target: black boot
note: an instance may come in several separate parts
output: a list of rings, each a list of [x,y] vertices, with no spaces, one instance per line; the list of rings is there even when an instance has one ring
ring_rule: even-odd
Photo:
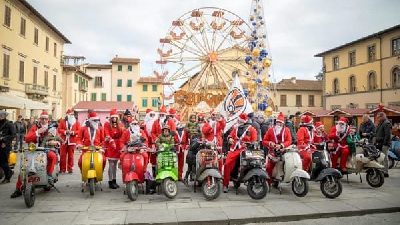
[[[11,196],[11,198],[15,198],[21,196],[22,194],[23,193],[19,190],[17,188]]]
[[[152,173],[154,180],[156,176],[156,167],[154,166],[152,167],[152,171],[153,175]]]
[[[116,179],[113,179],[112,182],[113,182],[115,187],[117,188],[121,188],[120,187],[116,182]]]
[[[108,181],[109,187],[111,189],[117,189],[117,188],[114,183],[113,181]]]

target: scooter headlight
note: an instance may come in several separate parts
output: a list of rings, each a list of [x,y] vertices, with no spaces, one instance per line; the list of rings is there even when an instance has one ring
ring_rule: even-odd
[[[29,151],[35,151],[36,149],[36,145],[32,143],[30,143],[28,147]]]
[[[95,151],[96,149],[96,147],[94,146],[89,146],[88,149],[90,151]]]

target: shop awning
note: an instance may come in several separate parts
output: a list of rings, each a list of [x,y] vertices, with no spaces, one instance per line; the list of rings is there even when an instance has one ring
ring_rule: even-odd
[[[9,109],[20,109],[41,110],[51,110],[51,106],[47,104],[40,102],[34,101],[23,97],[7,95],[8,94],[0,94],[0,108]]]

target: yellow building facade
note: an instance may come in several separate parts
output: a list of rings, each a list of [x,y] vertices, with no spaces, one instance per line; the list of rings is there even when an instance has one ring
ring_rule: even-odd
[[[111,101],[116,101],[133,102],[138,94],[137,88],[135,88],[135,84],[136,84],[140,77],[140,59],[134,58],[121,58],[117,56],[113,58],[110,62],[112,64],[111,69],[112,78],[111,81]]]
[[[144,114],[146,110],[147,109],[151,109],[154,111],[158,111],[161,106],[162,106],[163,102],[162,99],[163,101],[162,95],[164,91],[163,88],[164,88],[163,81],[162,79],[158,79],[154,77],[141,77],[137,82],[135,86],[137,93],[135,100],[136,104],[139,108],[139,113]]]
[[[316,57],[322,57],[324,71],[323,84],[323,105],[324,109],[329,110],[340,108],[358,108],[362,109],[369,108],[376,108],[381,102],[385,105],[400,105],[400,24],[388,29],[372,34],[368,36],[337,47],[321,53],[317,54]]]
[[[9,119],[14,120],[20,114],[25,118],[32,116],[38,116],[42,110],[48,110],[52,117],[56,118],[62,115],[61,109],[62,101],[61,91],[62,89],[62,73],[61,60],[64,44],[70,44],[69,40],[31,5],[27,1],[19,0],[10,1],[6,0],[0,0],[0,19],[2,26],[0,26],[0,42],[2,53],[0,57],[0,68],[1,74],[0,81],[1,91],[0,98],[7,98],[7,96],[12,96],[14,105],[7,105],[3,103],[0,107],[7,109],[11,115]]]

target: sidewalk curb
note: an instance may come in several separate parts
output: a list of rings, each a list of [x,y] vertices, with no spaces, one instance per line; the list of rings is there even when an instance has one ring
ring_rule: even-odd
[[[391,213],[400,212],[400,207],[387,207],[389,208],[369,209],[360,210],[352,211],[347,211],[327,213],[319,213],[299,215],[287,215],[281,216],[249,218],[239,219],[218,220],[200,221],[184,221],[180,222],[160,223],[151,223],[149,224],[164,225],[201,225],[205,224],[210,225],[218,224],[231,225],[238,225],[252,223],[260,223],[283,222],[298,221],[310,219],[328,218],[337,217],[344,217],[361,216],[369,214],[386,213]],[[146,225],[150,223],[128,223],[126,224]]]

